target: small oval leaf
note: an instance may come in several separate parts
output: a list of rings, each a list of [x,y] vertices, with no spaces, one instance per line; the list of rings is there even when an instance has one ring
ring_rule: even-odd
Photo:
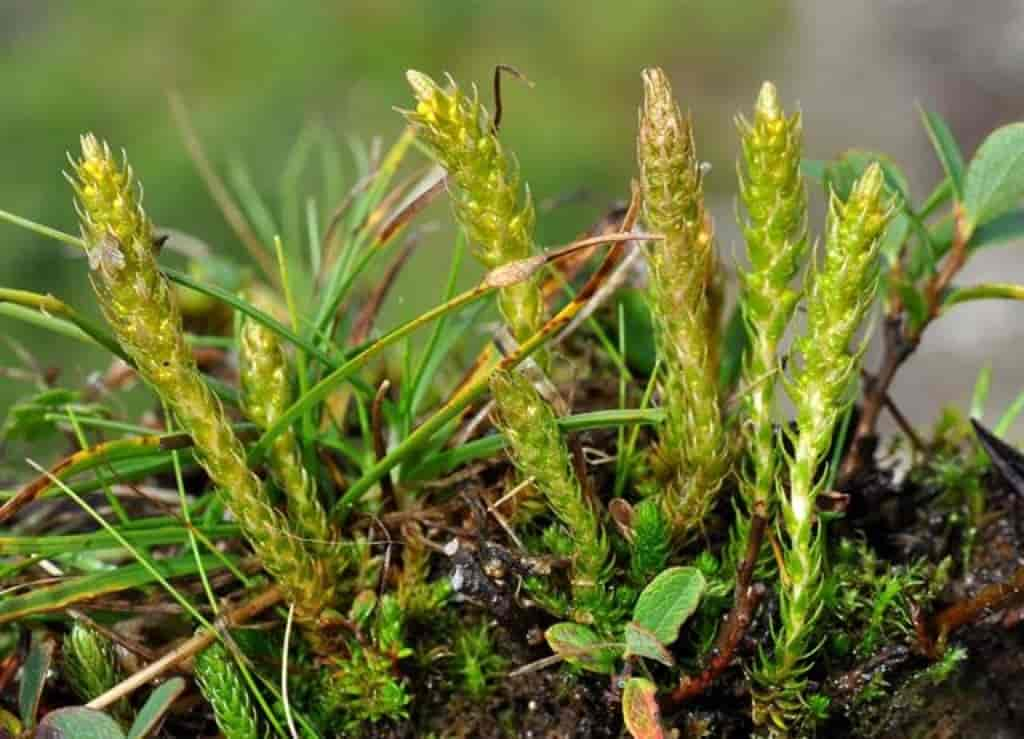
[[[663,571],[650,582],[640,595],[634,609],[634,621],[654,634],[662,644],[668,646],[676,640],[682,625],[695,611],[705,588],[705,579],[699,570],[693,567],[672,567]]]
[[[660,712],[656,698],[656,686],[647,679],[634,677],[627,681],[623,691],[622,701],[623,717],[626,728],[634,739],[665,739],[666,735],[660,720]]]
[[[46,715],[35,732],[34,739],[125,739],[124,733],[114,719],[99,711],[82,707],[70,707],[56,710]]]
[[[613,674],[617,659],[622,653],[622,646],[602,641],[595,632],[583,625],[565,622],[553,625],[545,633],[545,637],[551,649],[569,663],[590,671],[605,674]]]
[[[967,169],[964,188],[964,203],[967,231],[971,235],[975,228],[1003,214],[1015,206],[1024,196],[1024,123],[1014,123],[1000,128],[990,134],[978,149]]]
[[[654,634],[649,630],[634,622],[629,622],[625,629],[625,638],[626,646],[625,657],[639,656],[655,660],[671,668],[675,663],[672,656]]]

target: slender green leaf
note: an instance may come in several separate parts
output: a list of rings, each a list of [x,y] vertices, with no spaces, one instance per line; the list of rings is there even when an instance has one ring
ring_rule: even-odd
[[[920,108],[921,119],[938,158],[944,170],[950,181],[957,200],[962,200],[964,192],[964,160],[963,155],[947,123],[938,113]]]
[[[898,261],[904,245],[910,235],[913,225],[911,217],[905,212],[900,211],[895,214],[886,228],[881,241],[880,252],[886,263],[891,267]]]
[[[35,634],[31,646],[22,669],[18,698],[18,703],[22,722],[27,728],[35,725],[39,704],[48,674],[52,664],[55,650],[55,641],[40,634]]]
[[[734,308],[727,322],[725,331],[722,337],[718,382],[720,390],[727,395],[734,389],[741,375],[744,358],[750,346],[750,336],[746,326],[742,311],[742,306],[738,303]]]
[[[68,578],[53,586],[36,588],[24,594],[5,597],[0,603],[0,623],[6,623],[36,614],[61,610],[80,602],[93,599],[106,594],[137,588],[158,580],[143,564],[133,563],[120,566],[113,570]],[[195,574],[198,566],[191,552],[177,557],[154,561],[152,565],[158,574],[167,579]],[[224,565],[217,556],[208,555],[201,558],[201,566],[208,571],[223,569]]]
[[[78,534],[39,536],[0,536],[0,555],[27,555],[56,556],[69,553],[91,552],[123,549],[112,533],[102,530],[93,532]],[[169,525],[157,525],[150,528],[133,530],[126,528],[119,529],[119,533],[135,547],[147,548],[188,542],[188,529],[179,524]],[[207,538],[228,538],[239,535],[238,525],[224,524],[198,529]]]
[[[1002,437],[1005,435],[1024,409],[1024,393],[1022,391],[1000,417],[992,432],[997,436]]]
[[[947,292],[942,300],[944,309],[960,303],[979,300],[999,299],[1006,300],[1024,300],[1024,285],[999,283],[987,283],[966,287],[954,287]]]
[[[1003,214],[1018,204],[1024,194],[1024,123],[1014,123],[1000,128],[990,134],[978,149],[968,167],[965,180],[963,204],[966,216],[966,229],[968,234],[972,234],[976,228]]]
[[[163,683],[152,692],[139,712],[128,733],[127,739],[142,739],[151,733],[177,698],[184,692],[186,685],[185,681],[179,677],[175,677]]]
[[[918,218],[926,219],[939,208],[949,203],[953,193],[953,186],[950,179],[947,177],[939,183],[922,204],[917,211]]]
[[[696,610],[706,585],[702,572],[693,567],[672,567],[663,571],[650,582],[641,593],[634,608],[634,621],[651,632],[666,646],[670,645],[677,639],[681,626]]]
[[[498,452],[505,447],[505,440],[503,435],[496,434],[475,440],[432,456],[407,474],[403,474],[403,480],[423,480],[446,474],[460,465],[476,459],[485,458]],[[558,424],[563,433],[600,428],[621,427],[639,425],[657,424],[663,420],[664,414],[663,409],[618,409],[577,414],[558,419]]]
[[[199,282],[186,274],[170,268],[163,268],[163,272],[171,281],[216,298],[261,324],[332,369],[339,364],[332,357],[304,338],[299,336],[268,314],[228,291],[214,285]]]
[[[973,390],[970,407],[970,417],[979,420],[983,420],[985,406],[990,392],[992,372],[992,366],[989,364],[984,366],[978,374]]]

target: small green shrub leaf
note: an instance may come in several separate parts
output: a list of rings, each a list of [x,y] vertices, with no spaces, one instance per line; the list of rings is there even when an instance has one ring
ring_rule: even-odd
[[[99,711],[82,707],[70,707],[56,710],[48,714],[43,720],[34,735],[34,739],[125,739],[125,734],[113,718]]]
[[[1024,123],[1014,123],[998,129],[988,136],[978,149],[967,169],[964,187],[964,203],[967,233],[972,235],[976,228],[1002,215],[1014,207],[1024,196]]]
[[[626,651],[623,656],[628,657],[637,656],[652,659],[670,667],[674,666],[675,662],[672,656],[653,632],[634,622],[630,622],[626,625],[625,632]]]
[[[947,123],[938,113],[921,108],[920,112],[923,125],[934,148],[939,161],[950,180],[957,200],[963,200],[964,183],[964,161],[962,153]]]
[[[153,691],[139,712],[129,731],[127,739],[142,739],[152,732],[177,698],[181,695],[186,686],[185,681],[178,676],[165,682]]]
[[[18,698],[18,704],[22,722],[27,728],[34,726],[40,700],[53,659],[55,648],[55,641],[45,637],[38,637],[33,639],[30,649],[23,666]]]
[[[622,654],[621,645],[611,644],[602,640],[595,632],[585,626],[578,624],[565,622],[553,625],[545,633],[545,637],[551,649],[569,663],[590,671],[605,674],[611,674],[615,671],[616,661]]]
[[[691,567],[672,567],[662,572],[649,583],[640,595],[634,609],[634,621],[654,634],[663,645],[670,645],[676,640],[681,626],[696,610],[706,585],[704,577],[698,569]]]
[[[634,677],[627,681],[623,691],[622,701],[623,717],[625,725],[633,739],[665,739],[666,735],[660,720],[660,712],[656,698],[656,686],[647,679]]]

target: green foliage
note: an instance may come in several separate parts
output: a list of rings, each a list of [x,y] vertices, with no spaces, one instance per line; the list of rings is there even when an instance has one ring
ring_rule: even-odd
[[[657,501],[653,499],[647,499],[640,502],[634,507],[632,520],[633,538],[631,545],[631,576],[636,583],[645,584],[666,567],[671,551],[670,541],[671,533],[668,521]]]
[[[42,390],[37,394],[12,404],[0,433],[4,439],[34,442],[41,440],[51,435],[57,430],[59,414],[72,410],[78,419],[89,418],[103,418],[109,415],[109,411],[99,403],[83,403],[81,392],[60,388]]]
[[[259,739],[262,735],[260,723],[253,706],[248,691],[235,664],[225,648],[219,644],[215,644],[199,654],[195,661],[196,678],[204,697],[212,707],[219,728],[227,739]]]
[[[880,558],[865,542],[846,539],[837,547],[835,564],[824,589],[825,618],[837,626],[828,630],[826,645],[831,653],[838,657],[854,656],[859,659],[869,659],[884,645],[901,644],[912,646],[916,640],[913,618],[913,608],[927,609],[948,582],[949,561],[934,567],[923,561],[908,565],[894,565]]]
[[[1024,124],[1018,123],[1005,126],[991,133],[978,149],[967,168],[964,183],[963,205],[966,215],[966,232],[969,237],[977,227],[989,222],[1016,206],[1024,195]]]
[[[700,571],[691,567],[672,567],[663,571],[649,583],[641,593],[634,608],[633,619],[642,626],[651,631],[662,644],[669,645],[675,641],[682,625],[696,610],[705,586],[705,580]]]
[[[64,638],[62,651],[64,675],[78,697],[84,702],[88,702],[114,687],[121,679],[112,642],[108,638],[89,626],[76,621]],[[125,719],[128,707],[125,702],[121,701],[115,711],[119,718]]]
[[[496,652],[490,625],[486,622],[482,622],[475,626],[467,626],[459,629],[455,638],[453,661],[453,671],[457,677],[459,689],[476,701],[484,698],[496,681],[500,679],[505,668],[506,660]]]
[[[28,728],[34,727],[36,721],[38,709],[53,660],[55,645],[53,641],[37,633],[33,635],[30,648],[22,668],[18,696],[18,706],[22,724]]]
[[[604,674],[613,674],[617,660],[622,653],[622,646],[606,641],[592,629],[581,624],[565,622],[553,625],[545,631],[545,638],[551,650],[570,664],[592,672]]]
[[[395,594],[386,594],[371,604],[367,600],[356,615],[369,626],[366,643],[354,638],[346,640],[347,657],[332,658],[323,671],[321,688],[317,695],[319,709],[331,722],[338,721],[345,734],[357,734],[369,724],[388,719],[397,720],[407,717],[410,698],[406,683],[395,670],[396,663],[412,655],[412,651],[405,643],[405,614]]]
[[[414,700],[429,689],[431,706],[458,694],[483,701],[512,665],[495,639],[490,619],[552,623],[543,636],[573,680],[595,673],[621,687],[625,727],[635,737],[663,737],[657,691],[703,684],[705,667],[732,690],[751,674],[755,729],[770,736],[807,736],[835,710],[820,672],[914,643],[911,607],[929,608],[950,574],[951,562],[896,565],[854,538],[836,540],[818,506],[835,478],[863,345],[857,340],[881,282],[887,314],[911,349],[928,323],[963,301],[1022,297],[1016,284],[954,285],[950,280],[973,250],[1023,234],[1020,123],[995,132],[968,165],[940,116],[921,114],[947,178],[919,205],[898,165],[882,155],[853,149],[831,162],[801,162],[802,117],[782,112],[774,86],[764,84],[750,120],[741,119],[740,201],[749,267],[739,267],[741,295],[723,336],[721,279],[693,131],[661,70],[646,70],[637,149],[649,276],[646,307],[635,283],[618,296],[620,346],[579,333],[562,345],[575,362],[570,374],[547,346],[587,303],[571,302],[547,323],[544,313],[587,254],[568,250],[535,255],[533,202],[479,97],[410,72],[416,107],[405,115],[412,125],[385,153],[357,154],[360,179],[338,210],[322,219],[316,199],[303,200],[300,183],[317,151],[332,204],[341,198],[335,151],[315,126],[301,136],[283,170],[280,213],[273,212],[243,166],[234,165],[228,178],[239,198],[236,226],[273,288],[243,271],[163,270],[156,261],[163,241],[144,211],[130,168],[91,136],[72,165],[83,239],[4,214],[3,218],[85,250],[108,333],[54,298],[5,292],[0,299],[60,333],[93,341],[134,364],[184,432],[149,433],[144,422],[85,392],[49,388],[14,408],[4,428],[5,437],[33,442],[70,428],[83,449],[22,489],[33,496],[71,495],[104,529],[49,530],[27,514],[0,541],[1,569],[19,588],[43,557],[68,575],[59,582],[0,602],[0,623],[51,612],[109,593],[138,591],[158,581],[205,627],[205,616],[168,579],[189,577],[211,602],[267,573],[294,606],[307,638],[289,651],[289,715],[308,736],[352,736],[422,729]],[[375,322],[391,283],[416,241],[405,242],[382,278],[365,287],[362,279],[422,209],[446,190],[473,252],[491,273],[478,287],[458,294],[460,242],[441,305],[374,340]],[[269,616],[265,628],[237,635],[253,663],[241,669],[219,645],[196,658],[198,683],[225,736],[263,736],[254,701],[279,733],[276,692],[283,629]],[[942,427],[912,482],[944,492],[931,506],[965,530],[963,568],[988,509],[985,476],[991,467],[960,422]],[[84,701],[118,680],[109,644],[76,623],[64,643],[64,674]],[[913,676],[877,671],[847,703],[877,716],[886,700],[950,678],[963,655],[955,649]],[[173,470],[181,501],[139,500],[140,515],[110,523],[80,495],[117,483],[144,489],[152,474]],[[515,341],[487,347],[466,375],[463,347],[493,293]],[[36,719],[54,647],[37,639],[21,672],[19,697],[26,727]],[[823,180],[829,196],[825,236],[802,287],[794,285],[810,251],[804,174]],[[179,695],[182,682],[168,681],[150,696],[131,735],[151,731]],[[399,171],[415,135],[448,175],[406,178]],[[57,732],[85,731],[109,718],[82,709],[45,717]],[[801,300],[808,322],[787,363],[780,350]],[[505,447],[525,488],[513,490],[502,465],[475,467]],[[280,511],[254,471],[262,462],[285,495]],[[612,273],[599,268],[583,296],[599,304]],[[781,378],[796,411],[788,425],[774,395]],[[746,561],[747,539],[767,520],[767,542]],[[490,386],[498,434],[488,433],[483,395]],[[995,434],[1004,432],[1024,405],[1024,394],[1001,417]],[[5,491],[4,517],[29,494]],[[744,649],[743,628],[760,644],[754,661]],[[226,378],[238,353],[241,394]],[[423,349],[411,334],[436,321]],[[981,381],[974,410],[980,416],[988,386]],[[257,561],[238,550],[238,536],[248,539]],[[204,492],[200,467],[220,492]],[[562,399],[583,405],[573,416]]]

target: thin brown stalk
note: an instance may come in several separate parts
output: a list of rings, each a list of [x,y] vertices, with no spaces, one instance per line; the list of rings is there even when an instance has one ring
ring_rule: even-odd
[[[753,515],[745,555],[737,574],[734,604],[729,613],[710,660],[704,670],[695,677],[683,676],[670,697],[672,703],[681,704],[704,693],[733,661],[737,649],[749,627],[757,607],[767,590],[761,583],[751,583],[753,573],[762,545],[768,522],[763,516]]]

